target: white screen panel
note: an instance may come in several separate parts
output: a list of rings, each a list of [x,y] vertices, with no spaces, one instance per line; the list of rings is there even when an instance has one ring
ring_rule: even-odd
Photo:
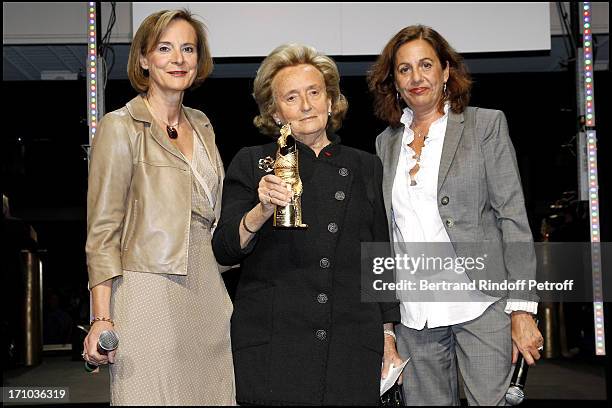
[[[441,33],[460,52],[534,51],[550,49],[550,6],[548,2],[530,3],[264,3],[159,3],[133,3],[133,33],[147,15],[159,10],[186,7],[203,18],[209,30],[210,45],[214,57],[226,57],[265,56],[278,45],[288,42],[300,42],[312,45],[330,55],[377,55],[384,45],[399,29],[408,25],[419,23],[431,26]]]

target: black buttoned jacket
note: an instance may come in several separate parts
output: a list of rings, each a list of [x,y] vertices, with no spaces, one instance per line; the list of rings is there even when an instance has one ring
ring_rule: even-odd
[[[361,302],[360,262],[361,242],[388,242],[388,231],[381,186],[383,166],[377,156],[340,144],[338,135],[330,135],[332,143],[323,149],[317,157],[310,148],[298,142],[300,176],[303,184],[302,206],[304,223],[309,224],[306,230],[282,230],[273,228],[271,217],[245,249],[239,249],[239,226],[243,215],[258,203],[257,189],[260,179],[268,173],[259,166],[260,158],[275,157],[276,143],[241,149],[230,165],[224,182],[222,212],[213,240],[213,249],[219,263],[225,265],[241,263],[241,274],[236,293],[231,329],[238,402],[261,404],[299,404],[350,405],[377,404],[383,348],[383,323],[400,321],[398,303]]]

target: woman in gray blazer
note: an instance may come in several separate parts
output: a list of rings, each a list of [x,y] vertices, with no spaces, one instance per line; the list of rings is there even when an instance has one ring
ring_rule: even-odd
[[[477,247],[482,243],[498,250],[499,256],[489,261],[499,267],[488,267],[478,276],[469,273],[454,277],[455,281],[469,283],[478,279],[513,282],[535,279],[536,263],[532,236],[528,223],[515,155],[503,112],[468,106],[471,81],[461,57],[434,29],[419,25],[404,28],[389,41],[368,75],[369,87],[375,98],[375,114],[389,125],[376,139],[376,150],[383,163],[383,192],[391,238],[396,242],[451,243],[459,256],[458,243],[470,243]],[[519,286],[510,291],[494,290],[477,293],[476,301],[458,302],[453,298],[442,298],[442,302],[401,302],[401,323],[396,326],[398,350],[403,357],[412,356],[412,361],[405,367],[404,388],[407,405],[458,405],[457,365],[461,372],[469,405],[504,405],[514,362],[520,352],[530,366],[540,357],[539,348],[544,342],[532,316],[537,312],[537,294]]]

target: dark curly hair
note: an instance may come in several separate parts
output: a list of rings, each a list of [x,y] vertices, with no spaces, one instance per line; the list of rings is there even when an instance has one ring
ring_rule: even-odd
[[[374,98],[374,112],[376,116],[394,128],[401,125],[400,120],[403,113],[404,102],[396,96],[394,72],[395,68],[395,59],[397,52],[402,45],[411,41],[421,39],[426,41],[431,45],[442,65],[449,65],[449,78],[447,82],[447,91],[441,102],[440,111],[443,110],[444,102],[449,101],[452,112],[459,113],[464,111],[469,102],[472,81],[466,67],[462,56],[456,52],[440,34],[430,27],[419,25],[413,25],[402,29],[388,42],[367,75],[368,87]]]

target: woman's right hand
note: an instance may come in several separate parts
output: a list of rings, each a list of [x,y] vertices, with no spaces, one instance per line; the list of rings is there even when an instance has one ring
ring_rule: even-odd
[[[98,351],[98,342],[101,333],[106,330],[113,331],[113,326],[110,322],[102,321],[96,321],[91,327],[83,343],[83,356],[84,360],[96,365],[104,365],[109,363],[114,363],[116,349],[106,354],[100,354]]]
[[[258,189],[258,195],[264,214],[269,217],[274,211],[275,206],[278,205],[283,207],[288,205],[291,201],[292,195],[291,187],[279,177],[275,175],[270,174],[261,178]]]

